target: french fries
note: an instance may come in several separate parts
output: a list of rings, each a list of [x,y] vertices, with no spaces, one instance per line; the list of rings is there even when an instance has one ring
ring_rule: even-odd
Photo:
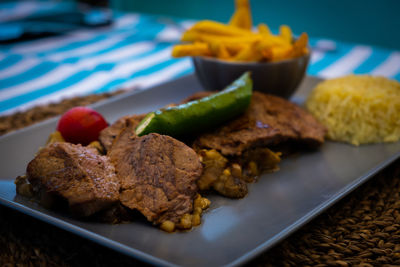
[[[227,60],[231,60],[231,54],[228,50],[226,46],[222,43],[212,43],[210,44],[209,44],[211,51],[211,53],[217,55],[218,58],[221,59]]]
[[[172,56],[175,57],[196,56],[210,56],[212,55],[208,45],[205,43],[192,43],[194,44],[175,45],[172,51]]]
[[[249,0],[235,0],[235,11],[230,20],[229,24],[225,24],[208,20],[201,21],[195,24],[182,35],[181,40],[182,44],[177,45],[173,48],[172,57],[197,56],[208,56],[230,61],[254,62],[271,61],[278,61],[302,56],[308,53],[308,35],[303,33],[295,40],[290,27],[286,25],[280,26],[279,35],[273,35],[266,24],[259,24],[256,32],[252,31],[252,19],[250,9]]]
[[[226,25],[222,23],[206,20],[199,22],[192,26],[190,30],[195,32],[209,34],[224,36],[237,36],[250,35],[251,31],[243,29],[230,25]]]
[[[258,30],[259,33],[267,37],[271,35],[272,35],[270,30],[268,26],[266,24],[262,23],[257,26]]]
[[[294,42],[292,52],[290,56],[293,57],[298,57],[304,54],[304,53],[308,53],[307,45],[308,43],[308,36],[306,33],[302,33],[298,39]]]
[[[235,0],[235,5],[236,9],[230,20],[229,25],[248,30],[251,30],[252,26],[252,20],[250,8],[249,0]]]
[[[280,37],[288,43],[291,44],[292,42],[292,32],[289,26],[285,25],[281,25],[280,28]]]

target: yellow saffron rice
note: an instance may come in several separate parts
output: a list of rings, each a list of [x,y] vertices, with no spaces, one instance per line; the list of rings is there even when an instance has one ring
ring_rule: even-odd
[[[400,82],[382,77],[376,77],[360,75],[351,75],[343,77],[324,81],[317,85],[309,96],[306,102],[307,109],[323,124],[328,128],[328,138],[332,140],[339,141],[348,142],[354,145],[382,142],[397,142],[400,138]]]

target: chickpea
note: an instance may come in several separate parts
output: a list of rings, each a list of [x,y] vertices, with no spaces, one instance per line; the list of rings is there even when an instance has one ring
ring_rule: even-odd
[[[171,221],[167,220],[163,222],[160,226],[161,229],[169,233],[173,232],[175,228],[175,223],[174,223]]]
[[[24,176],[18,176],[15,181],[17,193],[26,197],[33,197],[34,195],[33,189],[32,186],[28,181],[26,175],[22,175]]]
[[[201,201],[201,207],[203,210],[206,209],[210,206],[211,202],[211,201],[206,198],[202,198]]]
[[[214,159],[218,158],[220,155],[215,149],[210,150],[206,151],[206,154],[209,158]]]
[[[235,163],[233,164],[232,164],[231,168],[231,172],[233,176],[237,178],[241,178],[242,176],[242,169],[240,165],[236,163]]]
[[[181,219],[180,222],[180,228],[186,229],[190,229],[192,226],[192,217],[194,217],[190,214],[184,214]]]
[[[90,147],[97,149],[97,150],[100,154],[104,154],[104,152],[105,152],[103,147],[100,143],[99,141],[94,141],[92,142],[87,146]]]
[[[53,132],[49,135],[47,142],[45,143],[48,144],[49,144],[57,142],[65,142],[65,141],[60,132],[59,131],[55,131]]]
[[[223,175],[227,176],[231,176],[231,171],[229,169],[225,169],[223,172]]]
[[[254,161],[250,161],[248,165],[249,170],[251,175],[256,176],[259,174],[257,165]]]
[[[203,211],[201,207],[199,206],[197,207],[195,207],[193,213],[193,214],[197,214],[201,215]]]
[[[196,226],[200,225],[201,221],[201,219],[200,214],[194,214],[192,217],[192,226]]]
[[[197,194],[196,198],[194,200],[194,208],[199,207],[201,207],[202,196],[201,198],[200,194]]]

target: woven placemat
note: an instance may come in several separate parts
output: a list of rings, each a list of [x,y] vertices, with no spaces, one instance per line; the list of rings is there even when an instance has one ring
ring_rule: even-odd
[[[392,266],[400,266],[400,160],[398,160],[318,217],[281,243],[250,262],[248,266]],[[0,206],[0,266],[128,266],[145,265],[143,263],[42,222],[20,213]],[[122,92],[118,91],[111,94],[93,95],[65,100],[60,103],[36,108],[20,113],[0,118],[0,135],[62,113],[73,106],[89,104]]]

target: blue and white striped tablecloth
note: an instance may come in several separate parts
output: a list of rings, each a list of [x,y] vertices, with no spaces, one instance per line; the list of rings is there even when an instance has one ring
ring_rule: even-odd
[[[193,68],[189,59],[174,59],[170,57],[172,44],[178,42],[182,29],[190,26],[193,21],[140,14],[123,14],[117,13],[113,26],[105,28],[78,30],[64,35],[9,45],[0,45],[0,115],[29,108],[35,105],[58,101],[63,98],[85,94],[106,92],[122,88],[135,86],[145,88],[161,83],[192,72]],[[366,45],[342,42],[320,38],[310,38],[310,45],[314,48],[308,74],[328,78],[335,77],[350,73],[381,75],[400,80],[400,52]],[[0,23],[40,12],[55,12],[69,7],[70,3],[37,2],[14,3],[0,4]]]

